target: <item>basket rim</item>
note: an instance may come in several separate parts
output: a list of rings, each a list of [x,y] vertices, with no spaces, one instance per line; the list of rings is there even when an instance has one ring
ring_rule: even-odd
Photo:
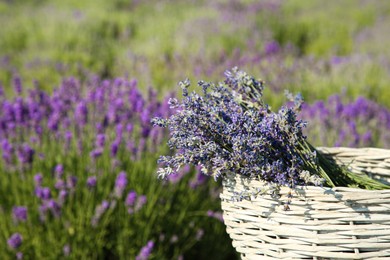
[[[280,186],[281,190],[305,191],[306,190],[315,191],[319,191],[327,193],[330,192],[351,192],[378,193],[390,193],[390,189],[372,189],[372,190],[353,187],[336,186],[336,187],[317,186],[313,185],[298,185],[293,188],[286,186]],[[234,185],[231,185],[233,179],[235,184],[240,183],[247,185],[251,185],[253,188],[253,183],[257,187],[263,187],[269,185],[269,183],[258,178],[254,177],[245,176],[237,174],[228,174],[223,177],[222,181],[223,187],[231,187]]]

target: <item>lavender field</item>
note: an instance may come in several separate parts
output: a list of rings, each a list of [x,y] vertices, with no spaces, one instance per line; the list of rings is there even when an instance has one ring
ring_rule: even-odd
[[[390,55],[389,48],[390,4],[385,1],[267,1],[160,1],[93,0],[78,1],[42,0],[10,1],[0,2],[0,165],[0,259],[239,259],[225,230],[221,213],[219,196],[221,183],[203,175],[198,168],[188,167],[164,180],[157,178],[158,154],[168,154],[168,130],[152,126],[151,118],[170,116],[174,111],[167,102],[170,98],[182,96],[178,82],[187,78],[195,85],[200,80],[216,82],[224,80],[224,72],[236,66],[264,80],[267,86],[265,94],[273,108],[285,103],[284,90],[302,94],[305,101],[299,117],[309,123],[304,133],[313,145],[320,146],[374,147],[390,148]]]

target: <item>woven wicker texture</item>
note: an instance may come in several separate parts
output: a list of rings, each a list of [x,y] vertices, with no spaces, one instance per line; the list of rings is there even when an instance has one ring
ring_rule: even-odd
[[[227,232],[233,240],[233,245],[241,255],[243,259],[383,259],[390,258],[390,190],[377,191],[340,187],[335,188],[307,187],[295,190],[289,210],[285,210],[283,204],[286,199],[290,188],[282,188],[280,193],[283,197],[277,198],[267,195],[262,195],[246,200],[232,202],[232,197],[243,191],[250,193],[264,187],[265,183],[236,176],[225,179],[221,197],[224,221],[227,228]],[[343,148],[319,148],[322,153],[333,157],[337,163],[345,164],[355,171],[366,173],[385,182],[390,180],[390,150],[367,148],[363,149]]]

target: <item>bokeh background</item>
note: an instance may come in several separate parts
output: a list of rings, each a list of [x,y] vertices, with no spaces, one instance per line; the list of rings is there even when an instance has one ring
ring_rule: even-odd
[[[0,181],[0,259],[238,259],[225,230],[219,204],[220,183],[205,177],[194,168],[187,168],[167,180],[156,179],[158,154],[167,153],[167,131],[151,127],[150,119],[156,116],[170,116],[167,98],[177,96],[177,83],[188,77],[195,87],[198,80],[217,82],[224,80],[223,72],[235,66],[265,81],[267,86],[265,98],[272,107],[277,108],[285,103],[284,90],[302,94],[306,102],[300,117],[309,122],[305,131],[311,143],[318,146],[390,147],[390,3],[386,1],[345,0],[337,1],[303,0],[216,0],[212,1],[96,0],[0,0],[0,140],[1,144]]]

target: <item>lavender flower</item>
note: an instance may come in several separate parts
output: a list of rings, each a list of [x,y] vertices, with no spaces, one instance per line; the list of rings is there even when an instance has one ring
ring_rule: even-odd
[[[87,182],[87,186],[88,188],[92,188],[96,187],[97,181],[97,180],[96,176],[90,176],[89,178],[88,176]]]
[[[71,248],[69,244],[65,244],[63,248],[63,252],[64,256],[69,256],[71,252]]]
[[[107,210],[109,208],[110,204],[107,200],[104,200],[101,204],[96,207],[94,216],[93,217],[91,222],[92,226],[96,227],[97,226],[99,221],[102,216]]]
[[[78,180],[76,176],[68,176],[67,181],[67,188],[71,190],[72,190],[76,187],[77,181]]]
[[[22,243],[22,236],[18,233],[14,233],[8,240],[7,242],[9,247],[12,249],[16,249],[20,247]]]
[[[97,148],[93,150],[90,152],[90,157],[94,159],[98,158],[99,157],[103,154],[103,149],[101,148]]]
[[[211,210],[208,210],[207,212],[207,216],[212,217],[222,222],[224,222],[222,212],[215,212]]]
[[[120,172],[117,177],[115,183],[115,195],[118,197],[122,197],[122,195],[127,185],[127,177],[125,172]]]
[[[134,205],[137,198],[137,195],[135,191],[130,191],[127,196],[125,201],[125,205],[128,207],[132,207]]]
[[[42,174],[39,173],[34,176],[34,180],[36,187],[40,187],[42,184],[43,178]]]
[[[63,165],[61,164],[59,164],[55,166],[54,171],[56,178],[62,178],[64,172]]]
[[[16,75],[15,75],[13,79],[14,88],[17,95],[20,95],[22,92],[22,82],[20,77]]]
[[[61,179],[58,179],[55,184],[55,188],[58,190],[64,189],[66,186],[65,181]]]
[[[144,195],[142,195],[138,197],[135,207],[135,211],[137,211],[141,209],[147,202],[147,197]]]
[[[13,151],[13,147],[11,143],[6,139],[3,139],[1,143],[2,151],[2,156],[6,163],[11,163],[12,159]]]
[[[116,139],[111,145],[111,156],[114,157],[116,156],[119,148],[120,142],[121,141]]]
[[[27,164],[25,163],[31,164],[33,160],[33,155],[34,157],[35,150],[31,148],[28,144],[24,144],[20,147],[19,148],[17,154],[19,161],[23,164]]]
[[[65,202],[65,201],[68,196],[68,191],[64,190],[60,190],[59,194],[58,195],[58,202],[61,207]]]
[[[23,206],[16,206],[12,208],[13,216],[13,217],[16,222],[20,222],[18,221],[25,222],[27,219],[27,207]]]
[[[87,123],[88,117],[88,109],[86,103],[82,101],[78,104],[77,105],[75,111],[75,118],[81,126],[85,125]]]
[[[277,42],[273,41],[265,45],[264,51],[266,55],[271,55],[276,53],[280,51],[280,46]]]
[[[145,260],[149,259],[151,253],[154,247],[154,242],[150,240],[147,244],[143,247],[142,248],[138,255],[137,255],[135,259],[138,260]]]
[[[96,137],[96,141],[95,143],[96,147],[102,148],[103,146],[104,148],[106,137],[104,134],[98,134]]]
[[[61,208],[60,206],[55,200],[51,199],[46,203],[47,209],[48,209],[52,212],[53,216],[58,217],[61,215]]]
[[[43,200],[47,200],[51,198],[51,191],[49,187],[38,187],[35,189],[35,193],[38,198]]]

